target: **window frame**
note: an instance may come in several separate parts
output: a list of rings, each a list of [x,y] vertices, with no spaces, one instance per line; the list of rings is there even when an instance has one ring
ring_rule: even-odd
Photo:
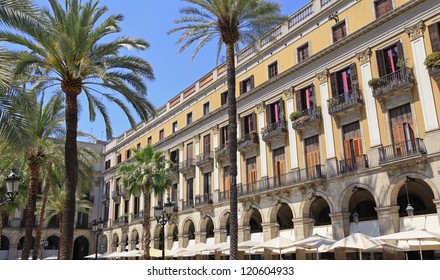
[[[210,104],[211,103],[207,102],[203,104],[203,116],[205,116],[209,115],[210,111]]]
[[[268,66],[268,79],[271,79],[277,76],[278,74],[278,61],[275,61],[271,63]]]
[[[305,43],[297,47],[297,53],[296,57],[297,59],[297,63],[300,63],[306,60],[310,57],[310,46],[309,42],[305,42]],[[307,52],[307,57],[301,58],[300,60],[300,53],[301,55],[303,50],[304,51],[306,50]]]

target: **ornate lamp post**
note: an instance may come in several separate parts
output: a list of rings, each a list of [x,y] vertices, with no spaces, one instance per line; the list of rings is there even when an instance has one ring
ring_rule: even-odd
[[[159,205],[155,206],[154,209],[154,215],[158,224],[162,225],[162,235],[161,239],[162,243],[162,259],[165,260],[165,235],[164,228],[166,224],[172,216],[174,207],[174,203],[170,201],[170,200],[169,196],[166,203],[163,206]]]
[[[43,260],[43,253],[44,249],[48,246],[48,240],[43,238],[41,238],[40,243],[41,251],[40,255],[40,259]]]
[[[103,229],[103,222],[101,218],[100,217],[98,221],[95,219],[93,222],[92,226],[92,230],[95,235],[96,239],[95,246],[95,260],[99,259],[98,258],[98,249],[99,235],[102,233]]]
[[[414,215],[414,208],[412,207],[410,203],[408,190],[407,188],[407,184],[408,182],[415,181],[415,178],[414,178],[407,176],[405,180],[404,179],[406,193],[407,199],[407,204],[406,211],[408,215],[408,217],[413,217]]]
[[[22,179],[15,173],[14,169],[11,169],[11,172],[5,179],[7,191],[7,197],[2,199],[0,199],[0,206],[2,206],[6,204],[7,203],[14,201],[15,198],[18,192],[19,182]]]

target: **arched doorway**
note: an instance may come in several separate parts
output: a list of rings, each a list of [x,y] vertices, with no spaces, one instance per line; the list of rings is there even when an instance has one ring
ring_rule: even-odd
[[[187,237],[188,242],[186,246],[183,247],[187,247],[195,244],[195,228],[194,224],[192,220],[188,220],[185,222],[184,229],[184,233]]]
[[[87,238],[83,236],[79,236],[79,237],[75,239],[74,243],[73,256],[73,260],[83,260],[85,256],[87,256],[89,253],[89,242]]]
[[[141,249],[139,247],[139,235],[137,230],[135,229],[134,229],[131,234],[131,249],[133,250],[137,249],[137,250]]]
[[[262,217],[258,209],[253,208],[253,209],[249,211],[252,211],[249,220],[249,224],[251,236],[254,233],[258,233],[263,232],[262,223]]]
[[[376,205],[374,198],[371,193],[367,190],[363,188],[355,187],[352,195],[349,202],[350,222],[354,222],[357,215],[359,219],[359,222],[366,221],[377,221],[378,217],[377,218],[377,213],[375,209]],[[370,234],[368,235],[378,235],[376,234]]]
[[[9,250],[10,242],[8,238],[4,235],[1,235],[0,255],[0,260],[5,260],[9,259]]]
[[[114,233],[113,235],[112,242],[112,252],[117,252],[118,244],[119,246],[119,238],[117,234],[118,233]]]
[[[329,205],[325,199],[320,196],[316,196],[314,200],[312,202],[310,206],[310,214],[309,218],[313,219],[315,227],[322,226],[331,225],[330,213],[330,209]]]
[[[121,252],[126,251],[128,251],[129,247],[128,249],[128,233],[125,231],[124,231],[121,238],[121,245],[120,243],[121,248]]]
[[[293,224],[293,214],[291,208],[285,203],[281,203],[278,207],[278,209],[276,217],[276,222],[280,231],[293,229],[294,225]]]
[[[405,185],[405,181],[400,188],[397,197],[397,203],[399,207],[399,217],[403,217],[408,215],[406,209],[409,203],[414,210],[414,216],[432,214],[436,213],[436,207],[433,202],[434,198],[434,195],[430,187],[423,181],[418,179],[412,179],[411,177]]]

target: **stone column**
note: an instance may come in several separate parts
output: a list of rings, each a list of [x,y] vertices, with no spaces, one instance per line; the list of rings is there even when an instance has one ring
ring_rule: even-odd
[[[262,223],[263,233],[263,237],[265,241],[268,240],[269,240],[278,236],[279,225],[275,223],[271,222],[266,222],[268,223]]]
[[[289,143],[290,153],[291,165],[291,169],[298,169],[298,155],[296,139],[296,132],[292,127],[291,125],[288,125]],[[291,113],[294,112],[294,102],[293,98],[294,94],[294,89],[293,87],[289,89],[284,91],[284,94],[286,95],[287,111],[287,115],[289,119]]]
[[[349,232],[350,224],[350,216],[349,218],[350,213],[346,212],[339,212],[341,213],[337,213],[331,214],[329,215],[331,219],[333,236],[333,239],[338,240],[343,239],[344,237],[348,236]]]
[[[245,241],[250,240],[250,227],[248,226],[239,226],[238,229],[238,242],[242,242]]]
[[[266,145],[262,138],[262,133],[260,133],[259,136],[259,140],[260,146],[259,144],[260,154],[261,174],[261,178],[264,178],[268,176],[267,169],[267,162]],[[263,102],[257,105],[258,113],[258,125],[261,129],[265,127],[265,106]]]
[[[379,227],[381,236],[382,235],[384,235],[394,233],[399,231],[399,227],[400,223],[399,218],[399,206],[386,206],[384,207],[376,207],[375,209],[377,213],[378,217]]]
[[[304,218],[300,217],[302,218],[293,219],[295,238],[297,240],[299,240],[305,238],[309,236],[310,229],[309,220],[308,218]]]
[[[326,171],[328,176],[336,175],[338,171],[337,161],[335,153],[334,134],[333,135],[332,117],[328,113],[328,108],[327,101],[329,98],[328,71],[327,69],[322,72],[317,74],[317,77],[319,81],[319,85],[321,98],[321,114],[323,121],[324,132],[326,149]]]
[[[9,245],[8,258],[10,260],[16,260],[18,256],[17,255],[17,250],[18,244],[11,244]]]

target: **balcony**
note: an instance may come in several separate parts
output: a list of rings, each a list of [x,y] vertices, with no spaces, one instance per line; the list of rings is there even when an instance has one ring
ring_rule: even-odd
[[[219,202],[221,202],[228,201],[229,203],[230,197],[230,190],[225,191],[219,192]]]
[[[256,132],[252,133],[253,132],[250,133],[245,135],[237,141],[237,150],[241,153],[251,152],[254,151],[258,150],[259,144],[259,138],[257,133]]]
[[[132,220],[133,222],[136,221],[143,219],[143,211],[141,211],[141,212],[133,214],[133,218]]]
[[[304,110],[300,112],[295,112],[291,118],[292,124],[292,128],[298,131],[301,131],[313,128],[318,128],[320,123],[321,123],[321,111],[320,107],[316,106],[315,106]]]
[[[343,159],[339,161],[339,173],[341,174],[354,172],[365,169],[369,167],[368,158],[366,154],[364,154],[351,159]]]
[[[439,84],[440,84],[440,66],[435,66],[433,67],[429,67],[428,70],[429,75]]]
[[[195,199],[195,207],[199,207],[201,206],[212,205],[213,203],[212,194],[211,194],[205,193],[207,194],[196,196]]]
[[[103,195],[102,193],[101,200],[104,201],[109,200],[110,196],[110,194],[108,193],[104,193]]]
[[[211,166],[213,163],[214,154],[213,152],[209,152],[207,153],[203,153],[196,156],[196,166],[200,167],[198,168],[203,168],[209,166]]]
[[[393,144],[387,146],[379,147],[379,164],[394,163],[401,163],[414,164],[414,159],[418,157],[426,157],[426,149],[423,140],[424,139],[416,138],[415,139]]]
[[[120,201],[121,197],[121,191],[118,187],[115,191],[114,189],[111,194],[112,194],[112,199],[116,202]]]
[[[412,98],[412,88],[414,84],[414,80],[411,68],[404,67],[392,73],[379,78],[380,79],[372,79],[369,83],[372,87],[373,95],[381,104],[383,110],[385,109],[384,104],[387,100],[397,96],[408,96]]]
[[[312,167],[294,171],[269,178],[265,178],[255,182],[248,184],[243,184],[240,186],[238,186],[238,195],[242,196],[264,192],[298,184],[311,182],[316,181],[324,180],[326,177],[325,166],[321,165],[317,165]]]
[[[218,162],[221,162],[227,159],[229,159],[229,147],[228,143],[224,144],[219,146],[220,147],[215,148],[215,156]]]
[[[354,89],[346,93],[341,94],[331,99],[327,100],[328,107],[328,111],[329,115],[336,117],[340,117],[355,112],[359,112],[363,104],[363,101],[361,93],[359,89]]]
[[[270,143],[281,140],[281,141],[285,141],[285,137],[288,134],[287,129],[286,122],[283,120],[278,120],[280,121],[271,124],[261,129],[262,137],[263,141],[267,142],[265,143]]]
[[[194,159],[192,158],[190,159],[189,159],[180,163],[179,167],[179,171],[185,175],[194,175],[195,169]]]
[[[182,210],[194,209],[193,208],[195,207],[194,202],[192,199],[188,201],[183,201],[182,206]]]
[[[178,163],[172,163],[170,167],[168,168],[168,172],[166,173],[166,177],[172,181],[172,183],[177,183],[179,178],[179,167]]]
[[[118,225],[127,224],[128,222],[128,216],[120,216],[118,219],[114,220],[114,225]]]

